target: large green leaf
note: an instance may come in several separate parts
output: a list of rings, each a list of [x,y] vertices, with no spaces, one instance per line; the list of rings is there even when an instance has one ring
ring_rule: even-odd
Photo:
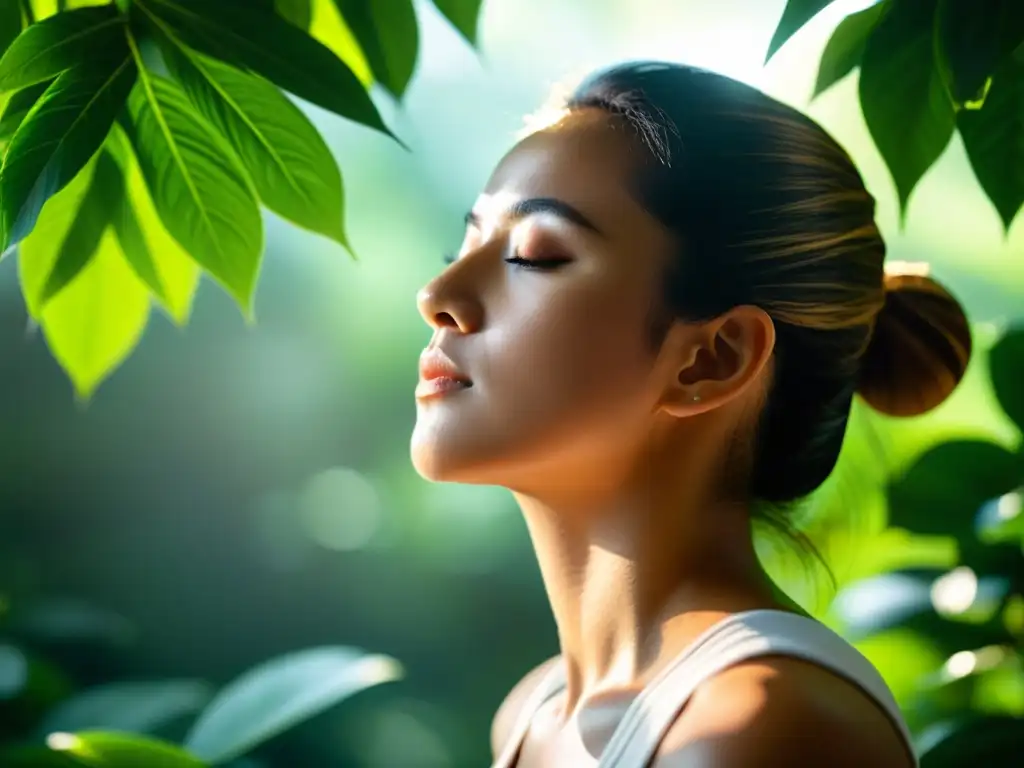
[[[129,101],[131,120],[129,125],[131,142],[161,220],[175,240],[233,296],[248,315],[258,274],[263,245],[262,220],[251,184],[233,151],[191,107],[181,89],[175,83],[150,73],[145,73]]]
[[[0,251],[24,238],[32,229],[46,200],[65,186],[85,165],[103,143],[136,78],[136,68],[132,58],[127,55],[120,60],[105,58],[82,63],[60,75],[42,96],[17,129],[6,150],[0,170]]]
[[[57,256],[52,265],[38,300],[41,307],[45,308],[46,304],[73,280],[86,266],[97,250],[105,232],[112,222],[111,211],[123,187],[120,170],[108,153],[101,153],[93,171],[92,181],[67,232],[59,245]]]
[[[961,538],[973,537],[975,514],[986,501],[1015,489],[1024,477],[1024,462],[1019,455],[1010,452],[998,445],[980,440],[963,440],[943,443],[925,453],[909,470],[890,487],[890,524],[919,534],[946,535]]]
[[[125,180],[124,195],[120,200],[120,210],[115,213],[115,232],[129,262],[139,277],[145,282],[175,323],[182,325],[188,322],[201,271],[197,264],[170,234],[159,217],[138,163],[127,137],[118,125],[108,139],[107,146],[120,165]]]
[[[385,656],[367,654],[356,649],[341,647],[326,647],[303,651],[274,659],[249,671],[224,688],[198,719],[185,742],[190,751],[211,763],[224,762],[248,751],[257,745],[295,725],[326,710],[361,690],[399,678],[401,671],[397,662]]]
[[[73,756],[78,761],[91,768],[179,768],[205,768],[205,764],[173,744],[146,737],[117,733],[89,731],[75,734],[61,733],[51,734],[47,741],[48,746],[55,751]]]
[[[38,320],[54,356],[70,377],[80,397],[87,398],[103,380],[127,358],[140,340],[148,319],[149,299],[147,290],[128,266],[111,229],[106,231],[88,263],[73,282],[43,308],[41,297],[55,261],[91,185],[93,165],[91,165],[43,207],[39,226],[20,246],[18,259],[22,290],[30,313]]]
[[[124,42],[123,19],[112,4],[73,10],[58,14],[28,27],[13,43],[0,60],[0,92],[21,89],[52,78],[79,64],[100,64],[102,60],[111,57],[119,61]]]
[[[163,680],[159,681],[133,681],[110,683],[90,688],[63,702],[48,714],[37,730],[42,737],[54,732],[67,732],[98,729],[102,730],[144,734],[153,734],[158,729],[181,718],[198,712],[212,698],[212,690],[207,683],[197,680]]]
[[[845,18],[837,27],[830,38],[821,56],[813,95],[815,97],[843,78],[860,65],[866,41],[884,13],[889,7],[892,0],[884,0]]]
[[[989,362],[992,384],[1001,407],[1015,424],[1024,431],[1024,326],[1016,326],[1005,333],[990,352]]]
[[[6,104],[0,112],[0,141],[10,140],[25,118],[51,84],[53,81],[45,81],[12,93]],[[4,152],[0,151],[0,159]]]
[[[881,19],[866,43],[861,63],[859,86],[861,106],[869,131],[893,178],[898,192],[902,221],[910,195],[919,180],[946,148],[953,134],[956,114],[936,65],[933,37],[933,13],[931,4],[918,2],[897,2]]]
[[[483,0],[433,0],[435,6],[440,12],[471,45],[476,45],[478,35],[480,14]]]
[[[1010,766],[1018,763],[1021,755],[1024,751],[1024,719],[1002,716],[985,716],[967,715],[944,739],[921,755],[920,768],[962,768],[966,766]]]
[[[329,149],[317,130],[299,109],[271,83],[194,52],[167,40],[165,59],[192,103],[231,144],[247,169],[261,201],[277,214],[301,226],[346,244],[343,222],[343,191],[341,174]]]
[[[333,0],[364,53],[376,80],[397,97],[402,97],[415,69],[418,51],[418,24],[412,0],[393,0],[386,4],[373,0]]]
[[[252,7],[247,0],[221,0],[217,4],[203,0],[137,0],[137,7],[151,18],[160,18],[186,43],[211,56],[252,70],[294,95],[342,116],[391,135],[363,85],[349,67],[328,48],[272,11]]]
[[[980,184],[998,212],[1007,231],[1024,202],[1024,61],[1009,56],[994,74],[983,108],[979,110],[962,110],[958,116],[958,125],[970,163]]]
[[[22,16],[20,4],[20,0],[0,0],[0,57],[8,49],[11,44],[19,35],[22,29]]]
[[[787,40],[809,21],[822,10],[833,2],[833,0],[787,0],[782,16],[771,39],[765,59],[766,63],[784,44]]]
[[[987,3],[976,0],[938,0],[935,30],[937,58],[939,69],[953,102],[958,106],[983,101],[987,84],[1002,59],[1024,40],[1024,4],[1016,0],[991,0]]]

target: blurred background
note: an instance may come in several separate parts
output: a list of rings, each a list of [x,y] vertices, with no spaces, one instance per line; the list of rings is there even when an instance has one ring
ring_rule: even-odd
[[[377,93],[385,118],[412,151],[365,129],[307,107],[338,159],[346,186],[347,224],[358,262],[328,241],[272,219],[253,325],[247,325],[229,297],[208,280],[200,287],[190,325],[180,329],[156,312],[140,347],[88,403],[79,402],[27,315],[18,289],[16,258],[0,262],[0,605],[35,605],[37,628],[77,686],[115,679],[202,678],[220,685],[268,657],[317,644],[343,644],[393,656],[405,667],[405,678],[367,691],[270,743],[259,755],[270,766],[477,766],[489,764],[489,721],[508,688],[530,667],[558,650],[553,625],[522,519],[507,493],[497,488],[430,485],[415,474],[408,459],[417,355],[431,335],[415,309],[414,295],[462,238],[462,216],[524,121],[559,81],[623,59],[660,58],[701,65],[749,82],[818,119],[853,155],[879,203],[879,220],[893,259],[925,260],[963,302],[975,326],[977,356],[966,381],[940,410],[924,418],[894,422],[857,409],[837,474],[808,506],[806,528],[825,556],[840,589],[896,568],[945,568],[957,560],[954,542],[942,536],[921,537],[887,526],[884,484],[932,445],[952,437],[979,436],[1014,449],[1021,435],[994,403],[984,352],[1011,322],[1024,319],[1024,231],[1019,224],[1005,237],[997,215],[974,179],[958,136],[915,191],[902,229],[893,184],[868,135],[856,98],[856,73],[809,104],[818,57],[841,16],[868,3],[837,3],[803,30],[764,68],[761,63],[784,4],[783,0],[594,0],[552,3],[541,0],[485,0],[478,55],[425,1],[418,6],[423,35],[419,68],[402,106]],[[787,545],[764,539],[761,550],[785,588],[835,627],[899,594],[899,583],[837,599],[825,571],[802,562]],[[909,711],[924,680],[946,662],[941,650],[897,628],[860,642]],[[998,710],[1024,715],[1024,678],[1018,671],[998,678],[982,692]]]

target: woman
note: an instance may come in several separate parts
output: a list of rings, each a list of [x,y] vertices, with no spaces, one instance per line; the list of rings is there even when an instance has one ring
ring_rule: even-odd
[[[557,625],[561,654],[524,676],[493,719],[492,742],[497,768],[563,766],[863,766],[900,768],[916,764],[904,723],[883,681],[854,649],[777,592],[760,566],[752,542],[751,519],[764,514],[777,521],[824,481],[836,463],[855,391],[882,413],[919,414],[941,402],[957,384],[968,361],[971,337],[957,302],[923,274],[884,274],[884,245],[873,219],[874,205],[848,155],[816,123],[756,90],[713,73],[673,64],[645,63],[615,67],[587,80],[548,123],[529,134],[502,160],[469,216],[461,252],[419,295],[419,307],[435,334],[423,356],[412,455],[418,473],[431,480],[500,485],[513,491],[528,525]]]

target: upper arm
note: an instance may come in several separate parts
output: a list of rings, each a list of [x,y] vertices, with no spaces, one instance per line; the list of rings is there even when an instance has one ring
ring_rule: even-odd
[[[526,700],[557,661],[559,657],[555,656],[542,663],[529,672],[513,687],[499,707],[493,719],[491,729],[491,746],[494,759],[502,752]]]
[[[744,664],[720,674],[701,687],[664,738],[653,768],[766,768],[783,765],[826,765],[832,768],[909,768],[912,764],[899,733],[883,711],[855,686],[824,670],[793,658]]]

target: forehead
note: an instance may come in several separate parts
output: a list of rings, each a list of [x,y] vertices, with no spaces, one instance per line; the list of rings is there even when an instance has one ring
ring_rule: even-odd
[[[595,109],[569,115],[557,124],[529,135],[514,147],[501,161],[492,175],[482,197],[492,202],[490,209],[500,200],[509,203],[528,198],[553,198],[567,203],[580,211],[612,239],[640,235],[645,229],[660,229],[660,224],[646,213],[632,192],[636,171],[644,160],[640,147],[627,136],[625,127]]]

